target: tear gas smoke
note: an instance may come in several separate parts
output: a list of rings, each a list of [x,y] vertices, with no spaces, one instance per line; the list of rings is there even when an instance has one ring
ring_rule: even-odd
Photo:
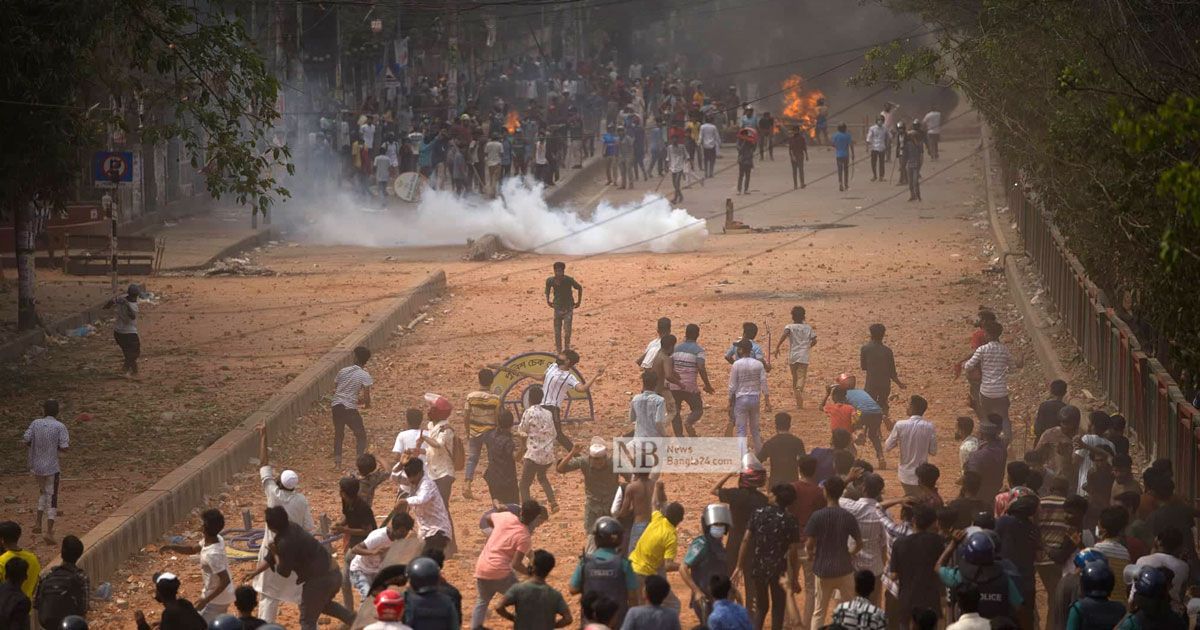
[[[572,255],[585,255],[611,251],[683,252],[697,250],[708,236],[705,220],[692,217],[686,210],[673,208],[665,198],[650,192],[640,201],[618,206],[603,202],[586,218],[575,208],[550,208],[544,200],[542,184],[511,177],[501,184],[502,198],[458,197],[447,191],[425,190],[418,206],[412,210],[380,210],[344,195],[306,209],[317,218],[309,231],[310,239],[318,243],[375,247],[443,245],[460,244],[488,233],[497,234],[505,246],[515,250]]]

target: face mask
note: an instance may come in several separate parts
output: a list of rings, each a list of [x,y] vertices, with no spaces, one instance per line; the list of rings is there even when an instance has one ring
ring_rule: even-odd
[[[709,528],[710,533],[713,537],[720,538],[725,536],[727,530],[724,525],[715,525]]]

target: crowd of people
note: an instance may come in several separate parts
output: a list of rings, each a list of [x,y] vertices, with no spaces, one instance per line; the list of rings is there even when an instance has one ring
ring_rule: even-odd
[[[568,394],[588,392],[605,375],[602,368],[586,383],[577,373],[581,355],[571,347],[570,309],[582,300],[582,286],[559,264],[546,284],[546,299],[556,309],[557,359],[531,384],[516,403],[507,403],[491,388],[503,365],[479,369],[477,389],[462,396],[462,423],[451,422],[456,404],[438,394],[426,394],[424,408],[412,408],[395,438],[390,467],[370,452],[361,412],[371,404],[370,350],[355,348],[353,364],[338,371],[331,407],[334,465],[341,471],[346,428],[355,436],[354,471],[338,481],[342,517],[325,535],[318,531],[297,471],[273,467],[266,428],[259,428],[264,530],[254,570],[235,577],[225,548],[226,515],[212,508],[198,514],[197,541],[161,545],[159,552],[196,556],[203,579],[194,602],[180,597],[181,577],[164,571],[153,578],[159,628],[270,628],[284,605],[298,607],[300,629],[313,630],[325,614],[355,628],[402,629],[483,628],[502,619],[531,630],[582,623],[591,630],[680,628],[684,599],[702,627],[716,630],[784,627],[790,620],[815,628],[1184,628],[1200,608],[1193,507],[1176,494],[1172,463],[1158,459],[1136,477],[1123,418],[1069,404],[1067,383],[1054,381],[1033,425],[1035,447],[1010,460],[1009,374],[1022,363],[1003,342],[1003,327],[993,312],[983,309],[954,376],[966,376],[965,399],[975,415],[956,418],[953,492],[946,492],[941,469],[931,461],[940,446],[927,399],[909,395],[904,413],[892,417],[892,386],[906,389],[882,324],[872,324],[860,352],[861,388],[857,374],[844,373],[822,388],[830,442],[810,448],[792,430],[791,413],[774,413],[774,433],[765,441],[759,415],[772,412],[767,376],[784,345],[796,410],[809,405],[807,375],[819,339],[802,306],[794,307],[774,349],[758,343],[759,326],[749,321],[723,356],[728,364],[727,418],[713,433],[739,437],[741,467],[713,484],[711,504],[690,515],[656,468],[618,474],[608,436],[578,443],[563,430]],[[642,390],[629,400],[629,438],[697,437],[706,410],[703,395],[715,393],[698,324],[687,324],[682,342],[665,316],[640,356]],[[62,564],[43,574],[38,557],[21,547],[21,526],[0,522],[0,617],[9,628],[28,627],[32,610],[44,628],[84,628],[89,607],[89,578],[75,565],[84,547],[73,535],[62,538]],[[584,492],[580,542],[566,595],[581,595],[578,609],[546,581],[562,558],[536,545],[538,527],[560,510],[551,473],[582,475]],[[70,446],[54,400],[24,434],[40,498],[35,531],[53,541],[59,456]],[[470,524],[456,523],[449,510],[458,478],[464,499],[476,498],[475,475],[483,476],[489,501],[477,525],[487,540],[474,563],[475,603],[463,611],[464,586],[449,583],[441,568]],[[891,452],[900,488],[890,493],[883,475]],[[684,541],[680,525],[697,520],[698,534]],[[149,629],[151,616],[137,611],[135,625]],[[678,573],[685,590],[672,588],[669,573]]]

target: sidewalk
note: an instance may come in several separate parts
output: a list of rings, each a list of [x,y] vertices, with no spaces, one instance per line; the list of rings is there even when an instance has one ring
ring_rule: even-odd
[[[208,213],[173,219],[162,225],[145,230],[144,234],[165,236],[166,243],[161,270],[206,266],[215,258],[230,256],[238,250],[272,238],[274,232],[268,228],[251,229],[248,210],[236,208],[216,208]],[[45,325],[52,331],[60,334],[96,319],[95,308],[110,296],[110,280],[108,276],[80,276],[68,275],[59,270],[37,269],[37,311]],[[0,361],[10,360],[44,341],[41,330],[18,335],[16,329],[17,307],[16,270],[6,266],[2,271],[9,290],[0,293]],[[147,285],[152,292],[159,281],[153,276],[121,276],[118,283],[121,288],[133,282]]]

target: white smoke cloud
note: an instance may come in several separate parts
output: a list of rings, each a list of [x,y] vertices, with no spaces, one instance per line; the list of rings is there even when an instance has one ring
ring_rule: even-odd
[[[316,220],[309,228],[309,239],[318,243],[375,247],[447,245],[460,244],[488,233],[497,234],[506,247],[516,250],[569,255],[586,255],[616,250],[625,251],[679,252],[697,250],[708,236],[705,220],[692,217],[686,210],[674,208],[661,195],[647,194],[641,201],[618,206],[603,202],[585,219],[576,208],[550,208],[545,201],[541,184],[515,178],[502,182],[502,198],[458,197],[449,192],[426,190],[416,208],[382,210],[343,194],[332,200],[305,203],[302,199],[289,203],[289,211],[301,206]]]

